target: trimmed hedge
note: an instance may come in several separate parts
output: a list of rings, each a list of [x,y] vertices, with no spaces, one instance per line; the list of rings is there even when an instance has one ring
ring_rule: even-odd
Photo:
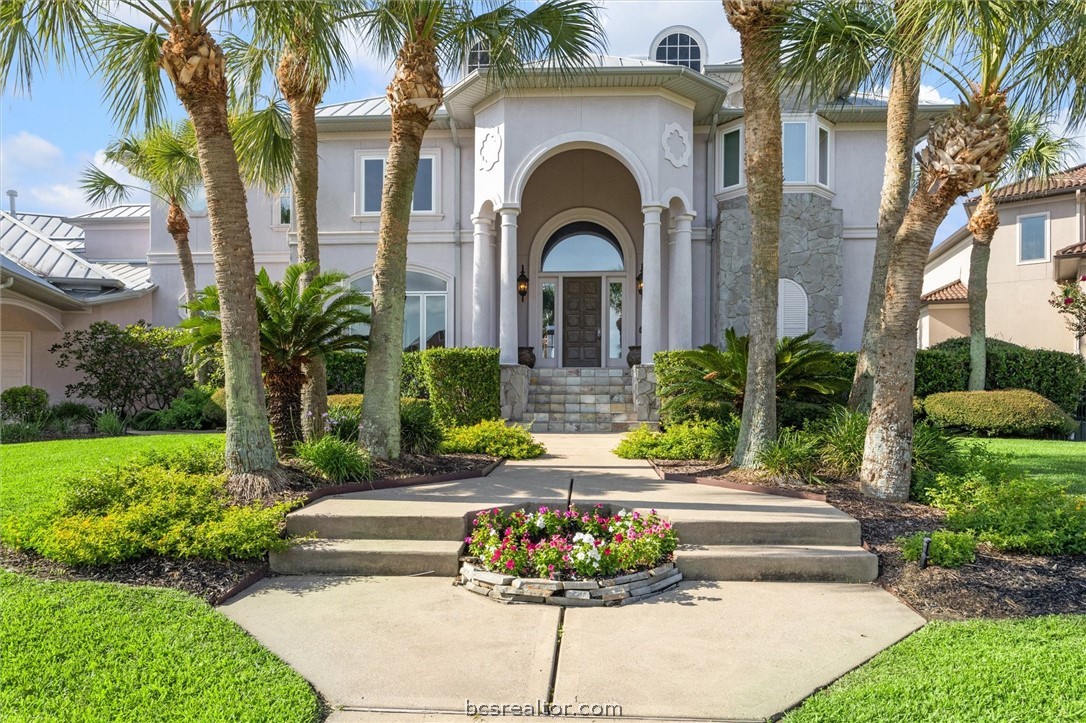
[[[428,399],[430,395],[426,381],[422,361],[424,355],[431,350],[424,351],[404,352],[401,373],[401,397],[420,399]]]
[[[969,370],[970,366],[968,352],[962,353],[933,348],[918,351],[916,355],[915,370],[915,396],[924,398],[932,394],[947,392],[966,391],[968,387]]]
[[[43,389],[27,385],[7,388],[0,395],[0,419],[21,422],[31,422],[41,420],[47,416],[49,407],[49,400],[48,393]]]
[[[989,436],[1036,437],[1048,434],[1067,435],[1074,429],[1075,425],[1071,417],[1051,401],[1029,390],[1004,390],[1000,391],[954,392],[934,394],[926,398],[924,405],[928,420],[940,427],[965,430],[974,433]]]
[[[367,357],[366,352],[350,351],[337,351],[326,355],[327,389],[329,395],[338,394],[354,394],[363,392]]]
[[[471,426],[488,419],[497,419],[500,415],[500,375],[499,350],[492,348],[436,348],[423,351],[421,367],[436,421],[443,427]]]
[[[1003,390],[1026,389],[1047,398],[1069,413],[1074,413],[1081,400],[1086,383],[1086,360],[1074,354],[1044,349],[1032,349],[995,339],[987,339],[985,390]],[[923,354],[939,354],[938,359],[954,364],[961,376],[950,378],[944,373],[938,378],[923,378],[927,389],[921,390],[922,377],[919,354],[917,366],[917,396],[940,392],[963,391],[967,389],[969,362],[968,338],[945,340]]]

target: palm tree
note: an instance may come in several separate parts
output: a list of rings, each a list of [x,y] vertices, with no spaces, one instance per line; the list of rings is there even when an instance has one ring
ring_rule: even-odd
[[[312,263],[299,263],[287,267],[282,282],[272,282],[264,268],[258,273],[256,283],[261,355],[271,423],[279,455],[286,457],[293,453],[294,444],[302,438],[302,390],[305,379],[304,367],[314,359],[335,351],[364,349],[367,338],[355,331],[370,321],[365,309],[369,302],[364,294],[343,283],[348,276],[338,272],[325,272],[312,276]],[[190,332],[187,343],[195,354],[214,348],[222,341],[222,313],[217,289],[210,285],[188,304],[190,315],[180,326]]]
[[[17,0],[0,4],[0,76],[4,90],[11,83],[29,91],[34,74],[52,60],[62,64],[74,58],[93,68],[103,81],[111,109],[124,134],[140,120],[152,126],[164,116],[167,80],[193,123],[201,172],[206,190],[213,259],[223,314],[223,361],[227,393],[226,461],[233,493],[248,497],[281,488],[284,481],[268,429],[260,367],[259,334],[256,310],[254,260],[245,193],[228,122],[225,58],[210,29],[221,23],[245,18],[253,10],[250,0],[58,0],[43,2]]]
[[[780,27],[788,13],[788,4],[771,0],[723,0],[729,23],[739,32],[743,65],[742,73],[745,139],[745,167],[751,226],[752,275],[750,305],[750,347],[742,418],[733,464],[738,467],[756,467],[760,450],[776,439],[775,370],[776,321],[778,298],[780,219],[783,189],[782,128],[779,87]]]
[[[970,364],[969,389],[976,391],[985,389],[986,365],[986,317],[985,308],[988,291],[987,276],[992,240],[1000,224],[999,212],[991,193],[999,185],[1034,177],[1042,187],[1051,174],[1064,169],[1076,144],[1072,139],[1060,137],[1051,130],[1056,120],[1041,112],[1019,111],[1012,115],[1010,127],[1010,147],[999,178],[985,186],[968,222],[969,229],[973,236],[970,260],[968,292],[970,340]]]
[[[1069,98],[1072,121],[1082,119],[1085,102],[1080,83],[1086,80],[1086,51],[1082,49],[1081,32],[1086,25],[1086,11],[1081,4],[1014,0],[914,0],[899,10],[907,22],[922,23],[928,28],[925,43],[929,67],[941,73],[960,95],[960,107],[931,127],[926,146],[917,156],[920,169],[918,190],[911,199],[891,250],[878,343],[878,360],[860,484],[865,495],[900,501],[908,497],[912,451],[914,371],[921,287],[926,260],[938,227],[958,198],[997,179],[1010,145],[1009,101],[1018,108],[1056,106]]]
[[[362,3],[345,0],[323,0],[311,3],[268,2],[257,5],[251,44],[235,39],[226,48],[242,61],[232,67],[232,77],[242,97],[248,99],[259,93],[265,70],[273,72],[279,89],[289,108],[292,140],[291,181],[299,260],[312,266],[302,277],[305,284],[321,272],[317,213],[318,165],[316,111],[330,83],[349,72],[352,61],[342,41],[353,14],[363,9]],[[323,425],[319,422],[327,411],[327,374],[323,357],[314,357],[306,367],[306,382],[303,392],[303,422],[307,439],[323,435]]]
[[[381,57],[395,57],[393,77],[387,89],[392,125],[382,193],[382,209],[373,279],[373,319],[367,363],[361,437],[374,455],[386,458],[399,457],[400,376],[406,285],[407,234],[421,145],[426,132],[443,100],[442,63],[456,69],[466,48],[482,43],[490,49],[488,77],[499,84],[521,72],[527,61],[542,61],[543,67],[561,73],[586,62],[590,53],[602,49],[604,44],[597,6],[589,0],[545,0],[528,9],[513,0],[476,3],[459,0],[370,0],[358,19],[365,39]]]

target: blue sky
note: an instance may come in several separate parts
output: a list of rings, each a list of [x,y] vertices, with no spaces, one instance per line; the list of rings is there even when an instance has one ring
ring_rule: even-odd
[[[83,70],[60,71],[51,67],[35,81],[31,98],[4,94],[0,108],[0,189],[18,189],[20,210],[74,215],[89,210],[78,189],[77,179],[81,170],[97,158],[114,133],[108,109],[103,105],[101,90],[96,79]],[[670,25],[681,23],[696,28],[705,38],[712,63],[739,57],[738,37],[727,23],[719,0],[605,0],[603,8],[611,55],[646,55],[655,33]],[[325,100],[330,103],[384,94],[389,65],[360,47],[354,54],[355,65],[352,77],[330,89]],[[964,222],[964,213],[957,207],[940,229],[939,241]],[[937,100],[941,91],[931,84],[923,89],[925,96]],[[179,105],[175,113],[182,115]]]

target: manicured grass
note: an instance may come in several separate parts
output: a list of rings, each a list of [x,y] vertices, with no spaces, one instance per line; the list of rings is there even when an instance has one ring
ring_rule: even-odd
[[[786,723],[862,721],[866,723],[908,721],[912,723],[1067,721],[1086,721],[1086,620],[1086,616],[1051,616],[1019,620],[991,621],[978,620],[958,623],[934,622],[808,700],[800,709],[785,718]]]
[[[976,439],[993,451],[1013,456],[1013,465],[1015,469],[1029,474],[1034,477],[1061,484],[1071,483],[1071,491],[1081,494],[1086,494],[1086,442],[1077,442],[1048,440],[992,438],[994,439]]]
[[[223,435],[177,434],[64,440],[5,445],[0,445],[0,517],[27,512],[53,504],[65,492],[67,480],[74,474],[98,468],[104,465],[128,461],[142,452],[153,449],[168,451],[218,438]]]
[[[174,591],[89,582],[44,582],[0,570],[0,657],[0,709],[6,722],[51,720],[88,721],[272,721],[299,722],[320,720],[320,703],[308,683],[229,620],[196,598]]]

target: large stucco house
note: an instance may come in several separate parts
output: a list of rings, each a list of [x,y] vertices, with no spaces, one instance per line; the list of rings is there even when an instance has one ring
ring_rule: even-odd
[[[1061,316],[1048,303],[1059,282],[1082,278],[1086,273],[1086,163],[1052,176],[1044,183],[1032,179],[998,188],[992,195],[999,209],[1000,225],[993,238],[988,271],[988,293],[985,311],[986,335],[1030,347],[1077,353],[1086,353],[1082,339],[1076,339]],[[967,299],[972,236],[965,226],[932,251],[926,267],[919,332],[919,342],[923,348],[947,339],[970,334]],[[965,206],[969,212],[976,203]]]
[[[674,26],[658,33],[644,59],[603,56],[557,85],[542,74],[529,71],[511,87],[498,88],[475,63],[486,54],[470,53],[460,80],[451,86],[423,145],[409,238],[405,348],[482,345],[498,347],[508,372],[506,413],[560,429],[605,429],[634,415],[632,386],[651,391],[651,376],[631,374],[627,357],[651,363],[653,352],[719,342],[728,326],[746,331],[750,280],[750,224],[743,167],[744,133],[740,63],[708,64],[710,49],[695,29]],[[885,146],[886,104],[878,98],[857,95],[830,100],[814,109],[785,109],[783,120],[785,197],[781,230],[779,331],[790,336],[809,331],[845,351],[859,346],[872,261]],[[325,106],[318,111],[320,182],[318,205],[322,265],[349,273],[353,283],[368,290],[376,251],[382,178],[390,125],[387,101],[381,97]],[[182,283],[162,207],[151,204],[148,247],[130,255],[149,271],[150,304],[136,313],[157,324],[176,324]],[[296,254],[289,192],[273,197],[253,191],[248,201],[257,265],[279,274]],[[200,285],[213,281],[207,221],[193,208],[191,239]],[[57,393],[44,379],[55,373],[31,330],[29,378]],[[943,106],[922,105],[916,129],[918,138]],[[528,346],[535,358],[532,374],[512,366],[528,358]],[[5,294],[3,323],[7,328],[9,308]]]

